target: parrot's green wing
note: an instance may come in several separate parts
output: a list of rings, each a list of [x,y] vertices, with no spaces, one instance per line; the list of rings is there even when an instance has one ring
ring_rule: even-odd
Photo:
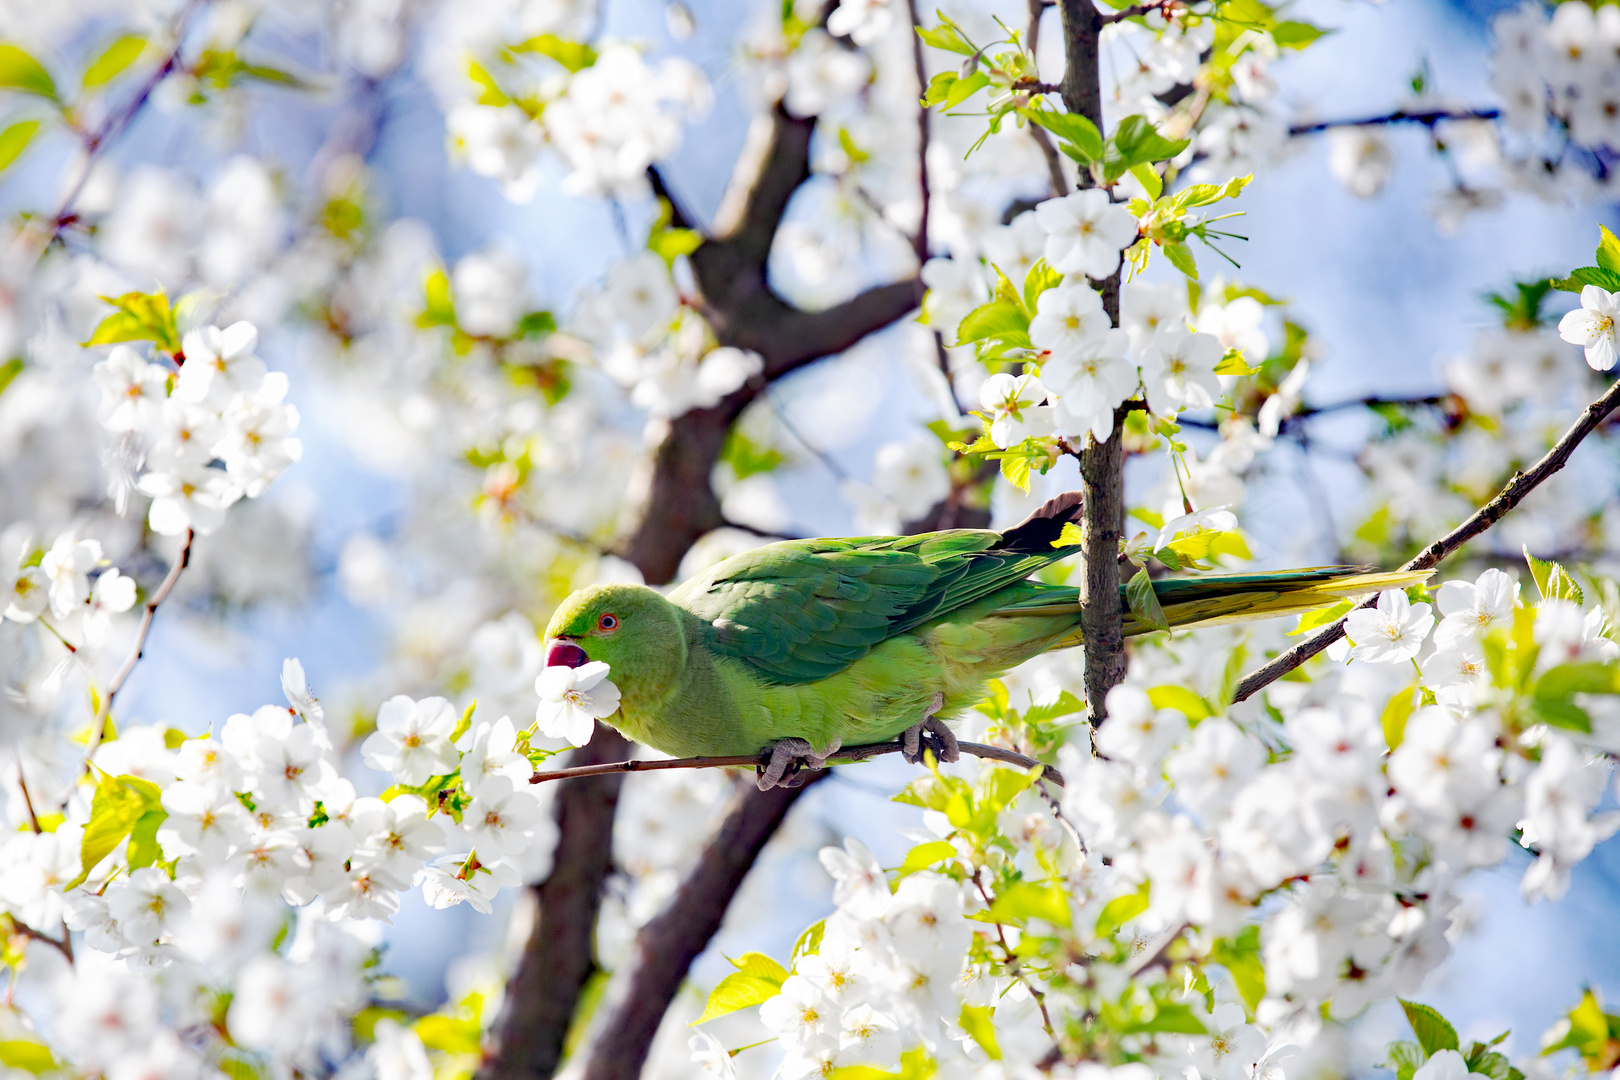
[[[775,543],[728,559],[673,591],[668,599],[706,621],[706,644],[718,654],[746,661],[762,678],[777,684],[811,683],[835,674],[868,654],[878,643],[1018,582],[1039,569],[1078,550],[1076,546],[1033,543],[985,530],[952,530],[911,536],[800,540]]]

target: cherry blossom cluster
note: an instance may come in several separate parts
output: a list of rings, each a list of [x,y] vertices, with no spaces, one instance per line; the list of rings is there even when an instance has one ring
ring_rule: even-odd
[[[190,531],[206,536],[220,527],[230,506],[242,497],[256,498],[290,465],[302,457],[302,442],[292,435],[300,423],[296,406],[283,402],[289,386],[285,374],[269,372],[254,352],[258,331],[250,324],[240,321],[224,329],[208,325],[186,333],[176,371],[146,359],[128,345],[116,346],[93,370],[102,395],[101,420],[108,430],[125,438],[126,445],[118,460],[128,464],[130,472],[113,476],[111,494],[121,507],[132,488],[152,498],[148,520],[153,531],[170,537]]]

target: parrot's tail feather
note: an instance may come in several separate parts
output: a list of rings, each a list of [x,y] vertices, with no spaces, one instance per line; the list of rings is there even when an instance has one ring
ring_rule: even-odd
[[[1433,571],[1379,571],[1366,567],[1326,567],[1269,573],[1221,575],[1202,578],[1167,579],[1155,582],[1155,591],[1170,627],[1183,629],[1249,621],[1299,614],[1389,589],[1404,588],[1425,581]],[[994,614],[1008,616],[1055,615],[1078,610],[1078,590],[1054,589],[1021,604],[1010,605]],[[1154,628],[1127,610],[1124,619],[1124,633],[1129,636],[1152,632]],[[1051,647],[1060,648],[1082,644],[1078,627]]]
[[[1083,499],[1081,491],[1071,491],[1059,495],[1043,504],[1019,524],[1004,532],[996,547],[1000,550],[1050,555],[1066,524],[1079,522]]]

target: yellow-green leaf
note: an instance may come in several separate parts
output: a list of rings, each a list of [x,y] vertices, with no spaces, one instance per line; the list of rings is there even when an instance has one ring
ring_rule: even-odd
[[[742,974],[771,983],[778,987],[788,978],[788,973],[782,966],[769,956],[756,952],[750,952],[730,961]]]
[[[1354,604],[1352,600],[1344,600],[1333,605],[1301,614],[1296,628],[1288,632],[1289,636],[1298,636],[1336,621],[1353,610]]]
[[[1004,890],[996,897],[983,917],[983,921],[1012,923],[1035,917],[1059,927],[1068,927],[1072,922],[1067,893],[1059,888],[1022,881]]]
[[[1168,708],[1178,710],[1185,714],[1189,720],[1195,723],[1214,714],[1214,710],[1207,700],[1186,687],[1166,684],[1148,689],[1149,700],[1155,709]]]
[[[959,1023],[963,1030],[977,1042],[991,1060],[999,1061],[1003,1056],[997,1040],[991,1009],[985,1006],[972,1006],[964,1005],[959,1017]]]
[[[57,101],[57,93],[54,81],[48,71],[27,51],[16,45],[8,43],[0,43],[0,88],[17,90]]]
[[[596,51],[589,45],[561,38],[554,34],[547,33],[538,35],[512,47],[512,51],[536,53],[550,58],[572,73],[593,65],[598,57]]]
[[[417,1020],[413,1026],[416,1033],[426,1048],[458,1054],[474,1054],[479,1051],[481,1032],[477,1020],[466,1020],[440,1014],[430,1014]]]
[[[924,843],[913,848],[907,855],[898,870],[899,877],[904,877],[918,872],[955,855],[957,850],[951,842],[943,840]]]
[[[130,835],[139,820],[149,811],[160,808],[161,791],[154,783],[132,776],[115,776],[104,774],[92,798],[91,817],[85,828],[81,844],[81,874],[65,888],[71,888],[83,882],[92,870]]]
[[[180,350],[181,344],[175,315],[164,291],[149,294],[133,292],[114,298],[105,296],[100,299],[118,308],[117,312],[104,319],[89,340],[82,344],[88,346],[133,341],[153,341],[159,348],[172,353]]]
[[[759,1004],[780,993],[780,985],[739,971],[724,978],[710,993],[703,1014],[692,1022],[693,1026],[730,1013]]]
[[[1382,713],[1381,724],[1387,745],[1391,751],[1397,749],[1403,740],[1406,723],[1415,709],[1415,691],[1418,686],[1414,683],[1395,693],[1389,700]]]
[[[54,1058],[48,1046],[38,1041],[15,1039],[0,1041],[0,1062],[9,1068],[22,1070],[37,1076],[47,1072],[58,1070],[62,1067]]]
[[[1096,923],[1096,932],[1099,937],[1109,937],[1122,925],[1147,910],[1149,903],[1149,885],[1145,882],[1138,891],[1115,897],[1107,903],[1099,914]]]
[[[25,120],[10,125],[0,132],[0,171],[5,170],[25,151],[39,131],[42,122],[35,120]]]
[[[85,90],[109,83],[136,61],[145,50],[146,40],[144,36],[136,34],[127,34],[114,39],[85,70],[80,83]]]

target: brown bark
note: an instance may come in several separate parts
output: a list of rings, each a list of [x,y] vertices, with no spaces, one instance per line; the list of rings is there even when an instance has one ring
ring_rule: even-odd
[[[726,909],[757,857],[799,796],[830,773],[815,773],[803,787],[758,791],[751,783],[740,786],[725,819],[667,907],[638,934],[634,964],[626,991],[604,1022],[584,1071],[585,1080],[633,1080],[638,1076],[663,1017],[688,972],[689,967],[719,929]]]
[[[1122,428],[1125,412],[1117,410],[1110,439],[1100,444],[1088,433],[1079,455],[1084,502],[1082,523],[1084,572],[1080,585],[1086,671],[1086,694],[1094,724],[1106,718],[1106,693],[1123,679],[1126,668],[1119,587],[1118,549],[1123,536],[1124,508]],[[1099,61],[1099,42],[1103,21],[1091,0],[1060,0],[1066,64],[1060,91],[1068,111],[1086,117],[1103,131]],[[1097,284],[1112,323],[1117,327],[1120,275],[1118,271]],[[1091,176],[1082,171],[1081,186],[1092,186]]]
[[[593,934],[602,888],[612,866],[612,830],[622,773],[560,780],[554,810],[559,833],[552,874],[532,888],[537,907],[535,923],[516,972],[508,986],[502,1013],[488,1035],[478,1080],[533,1080],[552,1076],[561,1062],[565,1038],[573,1021],[580,992],[595,969]],[[568,757],[571,765],[595,765],[628,757],[630,744],[612,728],[599,724],[591,741]]]

